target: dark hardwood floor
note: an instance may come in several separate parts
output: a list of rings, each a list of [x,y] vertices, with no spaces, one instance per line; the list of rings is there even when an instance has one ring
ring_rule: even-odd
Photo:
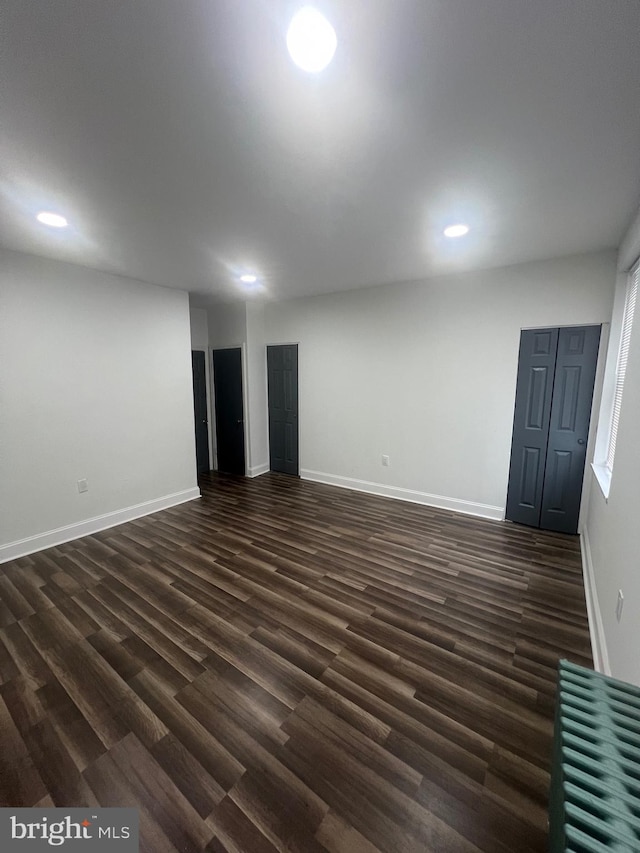
[[[10,806],[137,806],[141,816],[141,850],[264,853],[276,850],[345,853],[432,851],[439,853],[529,853],[546,850],[546,807],[557,657],[591,665],[578,539],[352,492],[271,474],[252,480],[206,476],[202,499],[0,566],[0,799]]]

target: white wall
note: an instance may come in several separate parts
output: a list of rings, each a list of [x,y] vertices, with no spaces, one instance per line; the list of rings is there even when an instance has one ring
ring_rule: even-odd
[[[135,507],[135,515],[199,495],[196,485],[188,296],[185,292],[148,285],[70,265],[18,253],[0,252],[0,547],[0,560],[122,520],[120,516],[101,517]],[[79,495],[76,480],[86,477],[90,490]],[[69,525],[81,525],[48,537],[41,535]],[[81,522],[103,518],[82,528]]]
[[[240,346],[246,342],[246,307],[244,303],[221,303],[213,308],[208,309],[208,333],[209,343],[212,348],[220,348]]]
[[[209,340],[208,325],[208,318],[206,309],[190,307],[191,349],[208,351]]]
[[[353,486],[501,518],[506,499],[520,329],[524,327],[601,323],[610,320],[615,274],[615,252],[603,252],[500,269],[275,303],[266,307],[266,343],[299,341],[300,425],[300,463],[302,476]],[[381,454],[390,455],[391,467],[381,467]]]
[[[247,376],[248,398],[249,457],[248,472],[250,476],[256,476],[269,470],[267,390],[265,312],[264,305],[259,303],[246,303],[247,336]]]
[[[600,647],[600,668],[619,678],[640,685],[640,453],[638,441],[640,433],[640,318],[637,307],[631,341],[614,463],[608,500],[604,496],[597,482],[593,481],[583,537],[588,571],[588,593],[591,599],[596,644]],[[640,255],[640,215],[637,216],[621,246],[618,269],[627,270]],[[620,318],[623,309],[625,276],[617,293],[611,345],[609,350],[607,372],[614,371],[618,352]],[[619,623],[615,615],[618,589],[622,590],[625,598],[622,617]],[[601,429],[607,431],[609,419],[604,416]]]

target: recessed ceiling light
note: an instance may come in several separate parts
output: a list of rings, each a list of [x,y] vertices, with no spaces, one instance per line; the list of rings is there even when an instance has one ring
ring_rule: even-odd
[[[316,73],[321,71],[332,61],[337,45],[337,39],[335,31],[327,19],[316,9],[310,6],[305,6],[296,13],[292,19],[287,32],[286,42],[291,57],[294,63],[307,72]]]
[[[37,214],[36,219],[41,223],[51,227],[59,228],[63,228],[68,226],[67,218],[54,212],[42,211]]]
[[[469,231],[469,227],[465,224],[459,223],[461,224],[454,224],[449,226],[444,229],[444,235],[449,238],[455,238],[465,236]]]
[[[240,282],[247,284],[253,284],[257,282],[257,276],[253,274],[244,274],[240,276]]]

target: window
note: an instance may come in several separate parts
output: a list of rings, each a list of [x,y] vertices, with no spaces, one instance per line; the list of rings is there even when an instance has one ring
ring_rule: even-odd
[[[621,334],[620,345],[616,367],[615,386],[611,421],[606,459],[607,470],[612,471],[617,438],[623,389],[628,357],[634,313],[640,279],[640,264],[639,262],[629,275],[627,287]]]

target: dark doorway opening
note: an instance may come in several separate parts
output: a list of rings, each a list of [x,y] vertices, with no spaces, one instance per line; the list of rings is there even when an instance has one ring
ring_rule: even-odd
[[[245,475],[245,445],[242,364],[242,352],[239,348],[219,349],[213,351],[213,370],[216,432],[217,466],[220,472],[241,475]]]
[[[192,351],[192,365],[195,433],[195,438],[197,473],[201,474],[210,470],[209,451],[206,374],[206,357],[204,351]]]

